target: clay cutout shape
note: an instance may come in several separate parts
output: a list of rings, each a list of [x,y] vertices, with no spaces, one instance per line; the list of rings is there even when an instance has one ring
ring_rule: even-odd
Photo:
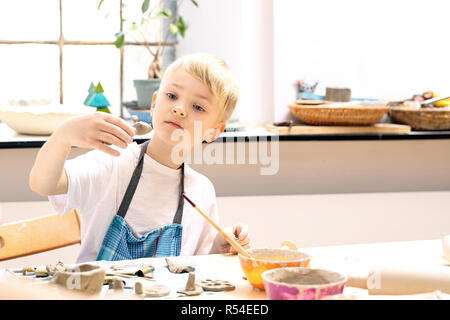
[[[217,291],[215,292],[222,291],[231,291],[235,289],[235,285],[228,281],[227,280],[213,279],[207,278],[209,279],[205,279],[198,281],[197,280],[197,285],[201,286],[205,291]]]
[[[100,266],[92,264],[81,264],[73,267],[74,268],[69,268],[65,271],[57,271],[54,278],[52,280],[53,283],[61,285],[69,289],[81,291],[90,294],[100,293],[103,285],[105,274],[105,269]]]
[[[143,289],[143,294],[148,297],[160,297],[168,295],[170,292],[170,288],[164,285],[151,285],[153,286],[145,287]]]
[[[200,295],[202,292],[203,294],[203,288],[200,286],[196,285],[195,280],[195,273],[191,272],[190,271],[189,276],[186,285],[184,288],[181,288],[176,292],[181,293],[182,293],[188,296],[193,296]]]
[[[56,265],[51,265],[53,264],[46,265],[46,269],[49,275],[54,276],[57,271],[61,271],[62,272],[67,270],[67,268],[64,264],[63,262],[59,261],[58,262]]]
[[[133,124],[134,129],[135,127],[135,131],[136,135],[144,135],[152,131],[153,129],[153,128],[150,124],[140,121],[138,123],[138,117],[134,115],[131,117],[134,123]]]
[[[195,268],[191,266],[179,264],[173,262],[167,258],[165,258],[169,271],[173,273],[179,273],[188,272],[190,273],[195,271]]]

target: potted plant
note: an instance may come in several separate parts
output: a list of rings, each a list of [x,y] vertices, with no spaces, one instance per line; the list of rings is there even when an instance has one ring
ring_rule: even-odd
[[[140,11],[133,19],[127,18],[121,18],[125,25],[124,32],[116,32],[115,46],[120,49],[123,45],[127,36],[143,43],[145,48],[152,57],[152,61],[148,67],[147,79],[138,79],[134,80],[134,84],[136,91],[138,108],[150,109],[153,94],[159,87],[162,75],[162,58],[165,47],[163,44],[167,41],[170,34],[176,35],[178,34],[183,38],[188,27],[185,22],[182,16],[172,12],[170,8],[164,7],[168,1],[160,0],[152,1],[152,7],[149,0],[141,0]],[[168,24],[170,32],[164,32],[162,25],[155,34],[153,27],[155,20],[162,24],[164,19],[169,19]],[[152,31],[156,38],[156,45],[150,45],[150,38]],[[183,0],[173,0],[179,7]],[[198,8],[198,3],[194,0],[189,1]],[[100,0],[98,6],[99,11],[104,0]]]

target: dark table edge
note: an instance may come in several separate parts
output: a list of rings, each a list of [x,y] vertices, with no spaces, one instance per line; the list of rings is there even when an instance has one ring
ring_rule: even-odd
[[[407,134],[335,134],[287,135],[256,135],[236,136],[220,137],[214,142],[233,142],[266,141],[270,141],[278,139],[280,141],[360,141],[364,140],[368,141],[375,140],[419,140],[442,139],[450,139],[450,131],[434,131],[430,132],[426,131],[414,131]],[[0,141],[0,149],[17,148],[40,148],[47,141],[43,140],[29,141]],[[137,138],[133,140],[139,144],[145,142],[146,138]]]

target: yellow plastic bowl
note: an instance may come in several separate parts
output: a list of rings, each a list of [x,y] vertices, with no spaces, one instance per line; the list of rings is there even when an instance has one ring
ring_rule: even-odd
[[[254,287],[261,290],[264,290],[264,285],[262,277],[262,273],[270,269],[289,267],[309,267],[311,257],[307,254],[294,250],[284,249],[254,248],[246,251],[253,257],[246,257],[240,254],[238,255],[242,270],[250,283]]]

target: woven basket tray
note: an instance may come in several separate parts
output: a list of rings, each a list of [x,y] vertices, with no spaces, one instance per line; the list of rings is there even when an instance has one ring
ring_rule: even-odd
[[[413,130],[425,130],[429,131],[434,130],[450,130],[450,109],[431,109],[433,108],[410,109],[399,107],[392,107],[389,112],[391,118],[393,122],[397,123],[410,125]]]
[[[292,114],[299,120],[307,124],[318,125],[371,125],[380,121],[390,108],[385,106],[350,106],[340,107],[323,105],[315,106],[293,105],[289,105],[289,108]]]

